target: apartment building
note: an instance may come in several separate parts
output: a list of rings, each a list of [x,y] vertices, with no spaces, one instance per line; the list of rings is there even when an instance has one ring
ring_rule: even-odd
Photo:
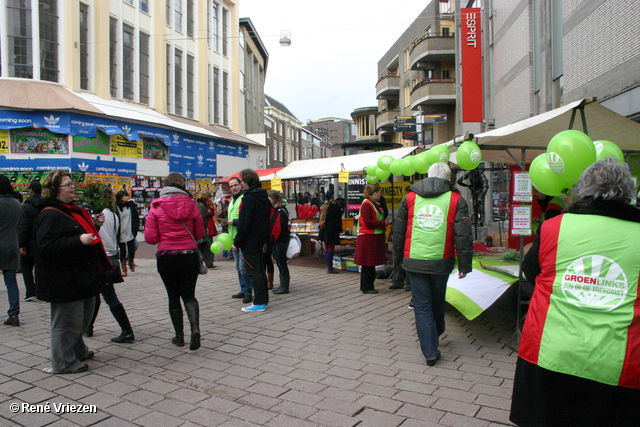
[[[286,106],[269,95],[265,95],[265,115],[271,122],[266,143],[267,147],[267,153],[266,160],[267,168],[283,167],[293,161],[301,159],[301,135],[303,122],[297,119],[293,114]]]
[[[4,29],[0,38],[0,133],[8,140],[8,148],[0,153],[12,167],[27,167],[25,160],[31,156],[32,167],[62,167],[77,171],[80,163],[85,172],[162,175],[174,170],[190,177],[210,178],[231,173],[251,164],[251,158],[264,153],[264,147],[245,137],[247,130],[260,131],[262,122],[259,118],[267,55],[248,19],[240,24],[237,1],[228,0],[5,0],[0,7],[0,20]],[[45,153],[34,151],[37,141],[53,138],[62,142],[64,150],[52,148]]]
[[[352,120],[342,119],[333,117],[329,117],[307,122],[305,128],[321,138],[320,151],[320,158],[339,156],[343,155],[343,151],[342,144],[346,143],[355,142],[357,134],[355,124]]]

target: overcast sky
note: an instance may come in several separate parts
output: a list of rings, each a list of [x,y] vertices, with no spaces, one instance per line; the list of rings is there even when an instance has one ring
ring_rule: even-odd
[[[375,96],[375,87],[378,78],[377,63],[428,4],[430,0],[326,0],[322,1],[302,0],[239,0],[240,17],[251,19],[269,54],[265,91],[270,96],[281,102],[300,120],[304,121],[330,117],[351,119],[350,113],[357,108],[378,105]],[[291,46],[285,47],[278,44],[282,31],[290,32]]]

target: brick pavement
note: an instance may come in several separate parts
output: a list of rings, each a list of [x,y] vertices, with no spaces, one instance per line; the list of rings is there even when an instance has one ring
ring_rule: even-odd
[[[132,344],[113,344],[109,340],[120,332],[115,321],[104,303],[97,320],[94,337],[85,340],[96,354],[87,373],[55,376],[41,371],[49,365],[49,306],[42,302],[23,302],[20,316],[21,328],[3,326],[0,347],[0,425],[163,426],[385,426],[488,426],[509,425],[508,412],[516,354],[507,347],[514,324],[513,314],[494,306],[474,321],[468,321],[452,308],[447,311],[447,330],[442,340],[443,359],[434,367],[427,367],[418,345],[411,311],[407,309],[410,294],[401,290],[389,290],[387,281],[377,281],[378,295],[364,295],[358,292],[358,273],[327,274],[307,261],[292,264],[291,294],[271,297],[270,306],[265,313],[241,313],[242,303],[229,297],[238,290],[233,262],[217,260],[219,269],[199,278],[197,293],[201,308],[202,348],[194,352],[170,344],[173,333],[167,310],[166,295],[151,258],[138,258],[139,268],[116,287],[130,317],[137,340]],[[10,413],[10,403],[48,404],[96,404],[97,413]],[[3,312],[8,298],[4,286],[0,291]]]

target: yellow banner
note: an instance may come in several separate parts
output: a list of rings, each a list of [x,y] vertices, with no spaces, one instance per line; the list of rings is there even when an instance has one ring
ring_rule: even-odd
[[[8,154],[9,152],[9,130],[4,130],[0,129],[0,153],[4,154]]]
[[[393,184],[389,182],[382,182],[378,183],[381,189],[382,194],[387,202],[387,207],[394,210],[399,208],[401,202],[407,192],[407,188],[412,184],[408,181],[402,181],[400,182],[394,182]]]
[[[348,183],[349,179],[349,171],[343,170],[345,171],[340,171],[338,177],[338,182],[341,183]]]
[[[115,156],[127,157],[134,158],[142,158],[142,141],[129,141],[119,134],[114,134],[116,135],[111,135],[111,154]]]

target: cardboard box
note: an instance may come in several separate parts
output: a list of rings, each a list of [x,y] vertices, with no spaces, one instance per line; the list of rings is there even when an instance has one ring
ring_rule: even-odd
[[[343,257],[335,256],[333,258],[333,268],[339,270],[345,270],[346,268],[346,263]]]

